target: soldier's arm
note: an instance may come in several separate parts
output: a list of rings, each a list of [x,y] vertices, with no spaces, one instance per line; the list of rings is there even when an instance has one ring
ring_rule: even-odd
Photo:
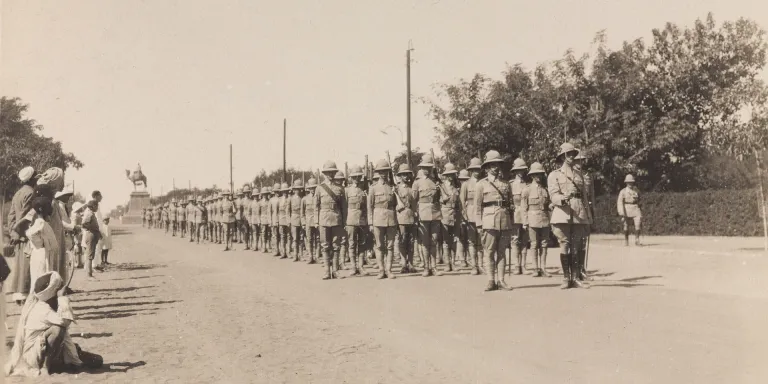
[[[528,219],[527,215],[528,209],[528,200],[530,193],[529,188],[525,187],[527,188],[524,188],[521,194],[521,201],[520,208],[519,208],[522,212],[522,223],[524,226],[528,226]]]
[[[340,196],[342,202],[341,206],[342,220],[342,226],[346,226],[347,212],[347,203],[348,205],[346,194],[344,189],[342,187],[341,191]]]
[[[476,184],[475,195],[475,203],[474,201],[475,209],[475,213],[476,217],[482,218],[482,207],[484,198],[483,187],[484,182],[479,182]],[[482,222],[478,222],[476,226],[481,226]]]
[[[374,192],[373,194],[371,190],[367,195],[366,203],[367,209],[368,225],[373,225],[373,219],[374,209],[373,200]]]
[[[566,196],[562,192],[558,181],[556,171],[549,174],[547,181],[548,181],[548,190],[552,203],[557,206],[561,206],[564,205],[564,202],[567,201]]]
[[[623,216],[624,214],[623,206],[624,196],[624,190],[622,189],[619,193],[617,200],[617,211],[618,215]]]

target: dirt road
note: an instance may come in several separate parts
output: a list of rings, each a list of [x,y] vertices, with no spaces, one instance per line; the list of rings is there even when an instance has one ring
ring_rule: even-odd
[[[698,243],[704,253],[695,252],[697,243],[674,246],[675,241],[641,248],[618,246],[614,237],[595,238],[589,265],[597,279],[589,290],[559,290],[559,277],[547,279],[519,276],[508,277],[514,291],[483,293],[485,278],[462,273],[441,277],[402,276],[395,280],[378,281],[373,276],[322,282],[320,266],[289,262],[252,251],[222,252],[219,245],[197,245],[138,227],[115,228],[113,266],[91,283],[78,272],[74,288],[85,292],[73,296],[79,320],[72,330],[83,349],[102,354],[109,366],[101,372],[77,375],[55,375],[35,382],[182,383],[576,383],[764,383],[768,377],[768,366],[762,362],[768,354],[768,333],[764,325],[768,315],[768,256],[749,251],[726,252]],[[9,303],[8,325],[15,329],[19,309]],[[558,264],[554,248],[549,259],[551,268]],[[15,377],[9,382],[25,382]]]

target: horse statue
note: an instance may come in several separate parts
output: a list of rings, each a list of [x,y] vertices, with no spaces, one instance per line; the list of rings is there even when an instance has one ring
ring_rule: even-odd
[[[138,164],[137,167],[132,174],[129,170],[126,169],[126,177],[133,183],[134,187],[135,192],[137,186],[143,186],[145,190],[147,186],[147,180],[146,176],[142,172],[140,164]]]

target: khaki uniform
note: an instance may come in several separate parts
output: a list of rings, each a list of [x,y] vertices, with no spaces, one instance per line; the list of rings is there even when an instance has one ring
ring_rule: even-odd
[[[442,217],[441,224],[441,231],[443,246],[443,254],[446,259],[446,271],[452,271],[457,253],[457,245],[456,241],[460,228],[459,224],[461,219],[460,212],[459,190],[447,180],[442,183],[441,198],[441,213]]]
[[[513,213],[514,209],[510,184],[490,175],[477,183],[475,194],[475,210],[482,228],[482,239],[483,247],[488,266],[487,271],[489,282],[503,284],[504,280],[503,274],[506,262],[505,252],[511,241],[514,220]]]
[[[550,222],[554,233],[560,244],[560,256],[565,279],[572,285],[575,277],[581,270],[585,257],[584,248],[588,227],[592,222],[588,203],[591,199],[589,195],[590,191],[582,173],[574,169],[565,162],[562,167],[550,173],[548,177],[548,190],[553,206]]]
[[[341,258],[347,261],[347,254],[351,255],[353,266],[353,274],[360,274],[360,267],[365,256],[364,253],[366,242],[366,229],[368,225],[367,201],[368,197],[366,191],[354,185],[345,188],[346,204],[345,237],[342,239]]]
[[[521,197],[521,202],[518,211],[522,213],[523,225],[528,227],[529,238],[531,242],[538,277],[550,277],[546,269],[546,260],[548,249],[548,242],[550,231],[549,209],[550,203],[550,199],[547,189],[535,182],[531,182],[523,191]]]
[[[251,238],[252,246],[254,251],[258,250],[260,246],[261,236],[261,208],[262,204],[259,198],[254,198],[249,201],[249,220],[251,228]]]
[[[417,235],[417,229],[415,217],[415,213],[418,208],[417,201],[413,198],[412,189],[407,184],[400,182],[395,191],[399,197],[399,202],[396,197],[397,204],[396,208],[397,220],[399,227],[399,252],[401,256],[402,274],[414,269],[413,264],[414,248]],[[399,204],[401,200],[403,205]]]
[[[187,228],[187,212],[186,205],[183,205],[178,207],[177,212],[177,219],[179,223],[180,227],[181,234],[180,235],[182,238],[186,236]]]
[[[280,244],[282,251],[282,258],[287,258],[289,253],[288,246],[289,248],[290,224],[290,200],[284,195],[279,197],[278,202],[278,219]]]
[[[418,211],[417,209],[419,224],[418,228],[419,240],[419,245],[425,258],[425,267],[424,276],[428,276],[436,272],[437,252],[436,248],[441,227],[442,214],[440,204],[440,190],[436,183],[426,176],[421,176],[413,183],[412,190],[413,196],[418,205]]]
[[[290,213],[290,218],[291,238],[293,243],[294,255],[295,256],[294,260],[299,261],[302,255],[301,248],[301,242],[304,236],[302,214],[302,198],[297,193],[292,195],[288,198]]]
[[[529,241],[528,232],[523,226],[523,217],[526,213],[521,210],[515,210],[514,215],[514,222],[512,230],[512,249],[517,257],[517,265],[515,274],[522,274],[525,267],[527,256],[527,249]],[[521,207],[521,199],[523,191],[529,186],[522,178],[515,178],[510,183],[514,206]]]
[[[279,210],[280,206],[280,200],[277,195],[273,195],[273,197],[269,200],[272,242],[272,247],[275,252],[275,256],[281,256],[280,247],[280,214]]]
[[[315,258],[319,258],[319,237],[317,217],[314,201],[315,197],[315,193],[309,193],[303,197],[301,206],[302,212],[303,222],[305,226],[305,247],[309,253],[310,257],[309,263],[314,263]]]
[[[176,236],[177,226],[178,225],[177,218],[177,207],[175,203],[169,207],[169,218],[171,222],[170,225],[172,232],[172,236]]]
[[[346,199],[344,189],[327,181],[317,186],[315,194],[315,209],[317,213],[322,252],[324,256],[326,264],[326,268],[332,267],[332,276],[338,268],[338,260],[340,252],[342,239],[345,237]]]
[[[466,244],[472,269],[472,274],[477,274],[481,273],[480,268],[480,259],[477,252],[482,252],[481,241],[479,231],[476,223],[480,222],[475,205],[476,188],[478,181],[475,177],[472,177],[462,184],[459,195],[460,205],[462,208],[463,227],[461,231],[466,233]]]
[[[394,244],[395,236],[398,226],[396,209],[397,203],[397,199],[394,188],[380,179],[375,184],[371,186],[367,201],[368,213],[368,222],[372,224],[373,228],[374,237],[376,244],[375,251],[380,273],[379,274],[380,278],[386,277],[393,278],[395,277],[392,271],[392,267],[394,256]]]
[[[261,241],[264,252],[269,252],[270,243],[271,227],[271,210],[270,199],[267,199],[266,196],[259,202],[260,208],[260,214],[261,236]]]
[[[636,186],[627,186],[619,192],[617,200],[617,213],[624,219],[625,227],[628,222],[633,222],[637,228],[640,226],[642,218],[642,213],[639,205],[640,201],[639,190]]]

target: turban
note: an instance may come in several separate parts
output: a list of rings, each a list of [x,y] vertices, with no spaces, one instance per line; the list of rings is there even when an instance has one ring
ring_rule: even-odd
[[[34,288],[35,293],[34,294],[37,299],[41,301],[47,301],[57,296],[57,292],[62,288],[64,283],[62,278],[57,272],[51,271],[39,277],[35,283]],[[45,279],[49,279],[47,286],[43,288],[38,286],[38,281],[43,283]]]
[[[45,171],[39,178],[37,182],[38,185],[42,185],[46,184],[51,186],[55,191],[59,191],[63,189],[64,185],[64,173],[62,169],[57,167],[52,167]]]

